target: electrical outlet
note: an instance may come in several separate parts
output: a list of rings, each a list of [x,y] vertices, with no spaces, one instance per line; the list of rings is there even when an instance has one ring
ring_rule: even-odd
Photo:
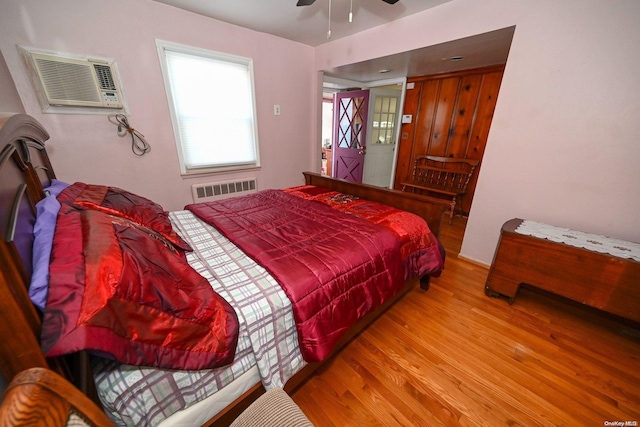
[[[274,106],[274,115],[279,116],[280,114],[280,105],[276,104]]]

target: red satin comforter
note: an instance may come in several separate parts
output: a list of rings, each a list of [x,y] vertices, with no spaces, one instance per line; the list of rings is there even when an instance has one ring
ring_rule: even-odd
[[[280,284],[292,303],[303,358],[309,362],[320,361],[327,357],[336,343],[347,329],[369,312],[397,293],[403,286],[406,278],[425,275],[439,275],[444,265],[439,244],[423,220],[416,216],[388,206],[353,198],[316,187],[305,186],[286,190],[267,190],[244,197],[190,205],[186,207],[199,217],[217,228],[247,254],[269,271]]]
[[[128,364],[190,370],[212,368],[229,364],[233,360],[238,338],[238,322],[234,309],[188,263],[182,246],[187,246],[172,230],[164,211],[151,201],[119,189],[75,183],[60,194],[61,209],[58,215],[51,257],[49,294],[42,327],[42,347],[47,356],[57,356],[81,350],[87,350]]]

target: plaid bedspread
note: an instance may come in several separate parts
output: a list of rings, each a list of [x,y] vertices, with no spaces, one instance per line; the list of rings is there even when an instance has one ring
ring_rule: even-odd
[[[209,280],[213,288],[235,308],[240,324],[240,333],[235,361],[228,367],[198,371],[177,371],[131,366],[103,360],[96,361],[94,368],[97,388],[105,410],[118,425],[156,425],[172,414],[215,393],[256,364],[265,388],[280,387],[305,365],[298,346],[298,339],[290,302],[277,282],[261,267],[243,253],[216,230],[187,211],[177,211],[170,214],[174,227],[195,251],[186,256],[196,271]]]

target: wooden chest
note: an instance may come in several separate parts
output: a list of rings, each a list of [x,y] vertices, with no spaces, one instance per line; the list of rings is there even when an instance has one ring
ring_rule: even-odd
[[[490,296],[505,296],[513,304],[522,283],[538,288],[640,323],[640,263],[632,259],[619,257],[516,232],[517,228],[524,222],[520,219],[512,219],[503,225],[498,246],[485,286],[485,293]]]

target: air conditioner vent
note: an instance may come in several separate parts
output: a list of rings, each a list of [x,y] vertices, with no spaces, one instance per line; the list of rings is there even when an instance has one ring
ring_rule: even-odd
[[[194,203],[220,200],[232,197],[255,193],[257,190],[257,182],[256,178],[247,178],[231,181],[196,184],[192,186],[192,195]]]
[[[94,64],[94,68],[96,72],[96,75],[101,89],[106,90],[116,90],[116,86],[114,82],[112,72],[109,66]]]
[[[119,86],[119,80],[115,72],[115,66],[112,60],[106,59],[87,59],[79,57],[64,56],[51,52],[40,51],[29,48],[20,48],[30,72],[37,93],[44,111],[49,112],[53,110],[49,107],[85,107],[119,109],[123,108]]]
[[[94,78],[90,67],[78,64],[55,61],[40,58],[36,58],[35,62],[48,98],[51,100],[73,100],[84,102],[101,103],[99,93],[95,88]]]

